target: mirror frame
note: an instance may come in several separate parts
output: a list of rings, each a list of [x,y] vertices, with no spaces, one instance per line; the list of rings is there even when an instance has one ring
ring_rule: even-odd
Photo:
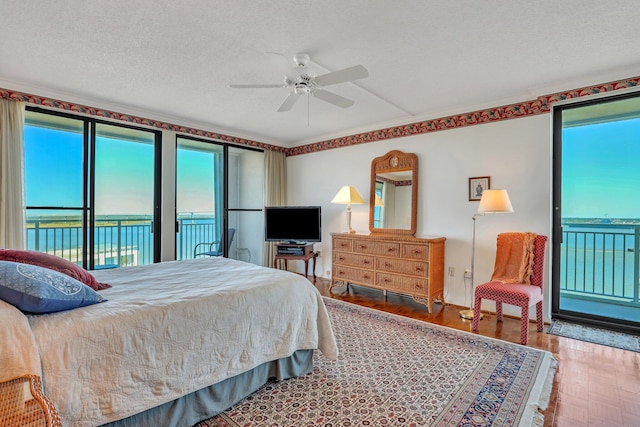
[[[417,206],[418,184],[418,159],[416,154],[412,153],[407,153],[397,150],[393,150],[382,156],[372,159],[371,168],[370,195],[369,228],[371,234],[415,235],[417,227]],[[411,214],[410,229],[384,228],[374,228],[375,191],[376,181],[376,175],[379,173],[386,173],[398,171],[411,171],[412,177]]]

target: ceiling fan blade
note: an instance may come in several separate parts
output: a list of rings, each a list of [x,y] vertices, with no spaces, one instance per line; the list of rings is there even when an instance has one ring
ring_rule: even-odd
[[[295,104],[300,97],[300,95],[295,92],[291,92],[285,99],[280,106],[277,111],[280,112],[285,112],[291,110],[291,109]]]
[[[229,87],[234,88],[284,88],[288,87],[287,85],[279,84],[229,84]]]
[[[313,92],[312,95],[324,101],[343,108],[347,108],[354,104],[354,101],[331,92],[325,90],[319,89]]]
[[[361,65],[355,66],[318,76],[314,79],[317,84],[321,86],[327,86],[359,79],[363,78],[368,77],[368,70]]]

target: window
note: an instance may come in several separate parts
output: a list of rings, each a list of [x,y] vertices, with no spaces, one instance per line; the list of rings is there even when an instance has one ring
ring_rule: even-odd
[[[27,230],[27,248],[56,255],[87,268],[105,268],[153,263],[159,259],[159,236],[154,228],[155,220],[159,215],[159,132],[118,125],[87,118],[28,107],[25,116],[24,138],[25,142],[25,183]]]

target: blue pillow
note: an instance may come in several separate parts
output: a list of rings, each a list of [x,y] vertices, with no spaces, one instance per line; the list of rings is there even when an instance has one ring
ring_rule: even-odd
[[[0,261],[0,298],[24,312],[42,314],[72,309],[106,301],[103,297],[88,286],[77,280],[67,275],[54,270],[34,265],[7,261]]]

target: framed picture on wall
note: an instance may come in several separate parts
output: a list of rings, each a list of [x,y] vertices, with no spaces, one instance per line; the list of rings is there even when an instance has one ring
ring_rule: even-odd
[[[483,191],[490,188],[490,179],[489,175],[484,177],[475,177],[469,178],[469,201],[478,201],[481,199]]]

